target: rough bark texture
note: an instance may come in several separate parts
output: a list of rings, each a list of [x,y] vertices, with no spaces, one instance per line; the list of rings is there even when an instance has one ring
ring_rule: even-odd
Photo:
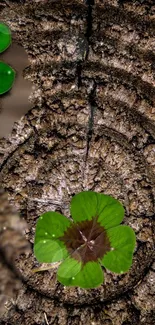
[[[1,173],[1,183],[8,194],[10,203],[14,205],[27,222],[28,226],[26,237],[33,244],[36,221],[40,213],[50,210],[60,211],[69,217],[69,202],[74,193],[87,189],[109,194],[120,200],[126,208],[124,223],[133,227],[137,237],[137,245],[131,270],[126,274],[120,276],[105,271],[105,283],[99,288],[91,290],[64,287],[56,281],[56,270],[33,275],[32,270],[37,264],[32,252],[27,256],[23,255],[16,259],[16,268],[21,271],[24,283],[16,298],[10,303],[1,319],[1,324],[12,325],[74,324],[97,325],[101,324],[108,325],[153,324],[155,319],[155,303],[153,297],[155,293],[154,234],[155,156],[155,116],[154,101],[155,97],[154,76],[154,53],[155,9],[154,1],[138,1],[98,0],[85,3],[81,0],[63,1],[28,1],[24,4],[8,1],[2,12],[2,20],[8,24],[14,32],[14,40],[22,45],[28,54],[31,65],[25,70],[25,77],[36,85],[32,96],[33,108],[14,128],[8,139],[2,139],[0,143]]]

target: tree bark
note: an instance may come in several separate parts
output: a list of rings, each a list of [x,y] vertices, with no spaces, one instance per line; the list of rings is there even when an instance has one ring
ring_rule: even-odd
[[[14,300],[8,300],[7,308],[1,318],[1,324],[10,325],[76,324],[95,325],[103,324],[108,325],[153,324],[155,305],[153,298],[155,291],[154,233],[155,157],[155,120],[154,101],[155,97],[154,66],[155,53],[154,43],[155,21],[155,8],[154,1],[138,1],[100,0],[83,2],[82,0],[33,1],[19,4],[15,1],[6,1],[1,13],[1,20],[9,25],[13,33],[13,41],[22,45],[28,55],[30,66],[24,70],[24,77],[32,82],[35,87],[31,95],[32,109],[19,121],[15,124],[9,137],[0,140],[1,176],[1,183],[8,195],[10,202],[27,222],[26,238],[33,245],[35,227],[38,216],[45,211],[53,210],[58,211],[69,217],[69,202],[74,194],[83,190],[91,190],[108,194],[120,199],[126,210],[124,223],[131,226],[136,232],[137,244],[132,267],[128,274],[117,275],[105,270],[105,282],[98,289],[88,290],[65,287],[56,281],[56,269],[36,274],[32,274],[32,269],[38,265],[33,254],[33,248],[28,255],[23,254],[16,258],[15,269],[20,271],[23,283]]]

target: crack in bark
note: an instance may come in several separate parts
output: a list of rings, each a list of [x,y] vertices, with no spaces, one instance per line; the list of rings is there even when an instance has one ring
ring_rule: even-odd
[[[89,151],[90,143],[92,138],[94,122],[94,116],[95,110],[97,106],[95,101],[96,91],[96,85],[94,82],[94,85],[89,95],[89,99],[90,113],[88,125],[87,142],[86,158],[86,162],[87,160]]]
[[[93,0],[86,0],[86,5],[88,5],[87,23],[87,28],[85,36],[86,36],[89,46],[90,44],[90,39],[92,32],[92,7],[95,3],[95,1]],[[89,47],[86,55],[86,60],[88,59],[89,53]]]
[[[94,113],[96,105],[95,100],[96,84],[95,84],[89,95],[88,100],[90,107],[90,113],[88,125],[87,141],[86,156],[85,163],[86,163],[88,156],[89,149],[90,143],[92,136],[94,120]],[[92,6],[95,5],[95,0],[86,0],[86,5],[88,6],[87,23],[87,28],[85,36],[86,36],[88,43],[88,50],[86,54],[86,62],[88,59],[89,54],[90,38],[92,34],[92,19],[93,21],[92,14]]]
[[[88,60],[89,52],[90,37],[92,33],[92,5],[94,5],[94,0],[86,0],[85,2],[88,7],[87,12],[87,27],[85,35],[86,39],[88,43],[88,49],[87,49],[85,54],[84,61],[87,60]],[[77,76],[77,80],[78,90],[81,87],[82,83],[81,73],[82,71],[82,62],[79,61],[77,64],[77,72],[76,70]]]

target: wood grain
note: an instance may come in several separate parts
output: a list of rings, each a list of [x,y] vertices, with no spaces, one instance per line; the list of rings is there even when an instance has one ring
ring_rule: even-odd
[[[3,19],[15,33],[17,41],[21,43],[27,53],[31,63],[24,75],[37,87],[32,96],[33,108],[14,128],[7,140],[1,140],[1,182],[9,196],[10,201],[27,221],[29,230],[27,236],[30,242],[33,243],[36,221],[41,212],[54,209],[69,217],[69,203],[72,196],[83,189],[88,189],[109,194],[120,200],[126,208],[124,223],[134,228],[137,238],[137,244],[132,268],[128,274],[118,276],[105,270],[105,283],[97,289],[87,291],[76,288],[63,287],[56,280],[56,270],[34,274],[30,271],[37,265],[32,252],[27,258],[23,255],[16,262],[16,267],[21,270],[25,283],[22,291],[20,290],[15,304],[10,307],[3,319],[7,325],[20,324],[24,325],[39,324],[73,324],[109,325],[152,324],[154,317],[154,302],[152,298],[154,291],[154,215],[155,169],[154,165],[155,151],[155,124],[154,101],[155,96],[154,77],[154,36],[155,26],[153,1],[119,1],[115,0],[97,1],[91,7],[82,1],[47,1],[46,5],[42,2],[29,1],[21,5],[11,2],[11,12],[8,6],[3,9]]]

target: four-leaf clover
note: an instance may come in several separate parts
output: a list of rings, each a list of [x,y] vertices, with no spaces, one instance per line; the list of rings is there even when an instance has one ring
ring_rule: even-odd
[[[41,215],[37,223],[35,236],[34,249],[34,253],[38,261],[42,263],[51,263],[63,260],[57,271],[57,280],[66,286],[78,286],[82,288],[94,288],[102,284],[104,280],[104,276],[102,266],[115,273],[123,273],[128,271],[132,264],[133,251],[134,251],[136,240],[134,231],[128,226],[120,225],[124,216],[124,209],[120,202],[110,196],[90,191],[84,191],[74,196],[71,201],[70,211],[73,221],[56,212],[47,212]]]
[[[1,95],[7,92],[11,89],[15,79],[15,74],[16,76],[14,69],[7,64],[1,61],[0,62],[0,95]],[[0,22],[0,53],[3,53],[11,44],[11,32],[8,26],[3,23]]]

